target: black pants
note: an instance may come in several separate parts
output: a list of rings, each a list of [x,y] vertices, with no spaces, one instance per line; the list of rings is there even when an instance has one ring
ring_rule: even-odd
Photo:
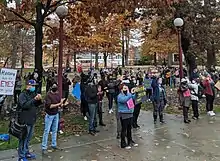
[[[170,86],[170,77],[168,78],[166,78],[166,86]]]
[[[152,89],[147,89],[146,92],[147,98],[150,99],[151,99],[152,93]]]
[[[17,104],[18,102],[18,98],[21,92],[21,90],[15,90],[14,93],[14,104]]]
[[[121,132],[121,148],[125,148],[126,146],[131,144],[132,142],[132,135],[131,131],[132,125],[132,120],[133,118],[124,119],[120,118],[121,122],[121,127],[122,125]],[[127,135],[127,144],[125,138]]]
[[[103,122],[103,115],[102,102],[99,102],[98,105],[98,110],[97,111],[99,119],[99,123],[102,124]]]
[[[183,111],[184,121],[187,121],[188,119],[188,115],[189,107],[187,107],[183,106]]]
[[[198,118],[199,117],[198,106],[198,101],[196,100],[192,100],[192,106],[194,117]]]
[[[81,98],[81,114],[82,112],[83,116],[87,116],[88,110],[89,112],[88,108],[88,104],[86,100]]]
[[[62,94],[62,98],[68,99],[69,94],[69,90],[63,90]]]
[[[158,113],[159,115],[160,121],[163,121],[163,112],[165,105],[163,100],[159,100],[161,101],[153,101],[153,108],[154,106],[153,115],[154,121],[158,120],[157,119]]]
[[[136,105],[135,106],[133,116],[133,126],[137,126],[138,125],[137,122],[140,112],[141,108],[141,103]]]
[[[113,108],[113,100],[115,100],[115,103],[117,101],[117,97],[116,94],[112,93],[108,93],[107,95],[109,103],[109,110]],[[118,103],[116,103],[116,104],[117,104]]]
[[[211,95],[206,94],[206,107],[207,113],[209,111],[213,111],[213,105],[215,97]]]

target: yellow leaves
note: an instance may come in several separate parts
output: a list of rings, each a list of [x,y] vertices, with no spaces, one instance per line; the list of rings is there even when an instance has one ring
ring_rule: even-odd
[[[160,35],[157,39],[149,37],[149,39],[146,39],[143,45],[142,46],[142,54],[145,55],[152,54],[156,52],[156,53],[161,54],[168,54],[173,52],[177,52],[178,50],[178,45],[177,36],[173,34],[173,35],[164,34],[160,34]]]

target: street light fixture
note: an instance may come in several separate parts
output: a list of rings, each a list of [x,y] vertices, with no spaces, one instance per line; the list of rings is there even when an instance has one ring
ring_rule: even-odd
[[[56,13],[60,20],[59,37],[59,55],[58,72],[58,87],[60,96],[62,97],[62,85],[63,69],[63,20],[68,14],[68,8],[65,6],[59,6],[58,8],[57,6]]]
[[[180,81],[183,77],[183,57],[182,52],[181,37],[181,28],[184,24],[184,23],[183,19],[179,18],[177,18],[174,20],[174,24],[178,31],[178,40],[179,54],[179,67],[180,73],[179,71],[180,79]]]

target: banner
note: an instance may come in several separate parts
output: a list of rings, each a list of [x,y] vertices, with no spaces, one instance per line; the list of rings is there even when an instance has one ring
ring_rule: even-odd
[[[0,73],[0,95],[13,95],[14,93],[15,82],[16,78],[17,70],[11,69],[1,68]]]
[[[146,101],[147,100],[146,93],[144,86],[139,86],[135,88],[135,91],[137,95],[137,97],[135,101],[135,104],[138,104]]]
[[[75,85],[75,86],[72,91],[73,96],[78,100],[81,100],[81,95],[80,84],[77,82]]]
[[[151,89],[152,79],[145,79],[144,81],[144,85],[145,89]]]

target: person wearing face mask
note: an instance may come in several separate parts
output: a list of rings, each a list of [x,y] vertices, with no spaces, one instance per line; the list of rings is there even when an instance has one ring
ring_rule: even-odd
[[[206,97],[206,106],[207,114],[210,116],[215,116],[215,113],[213,111],[213,105],[215,97],[215,90],[214,88],[215,84],[213,80],[210,75],[211,74],[205,73],[205,77],[206,77],[203,82],[203,85],[205,89],[204,88],[204,93]]]
[[[153,94],[152,99],[154,109],[153,112],[154,124],[158,123],[157,122],[157,117],[159,112],[159,115],[160,123],[165,123],[163,117],[163,113],[164,107],[165,107],[167,102],[166,98],[166,94],[165,89],[162,85],[162,78],[154,78],[151,85],[153,90]]]
[[[20,140],[19,141],[18,150],[18,154],[19,158],[18,161],[27,161],[27,159],[35,159],[36,157],[34,154],[30,153],[29,148],[29,144],[33,134],[34,129],[34,125],[36,121],[37,114],[35,113],[37,112],[36,108],[40,105],[42,104],[42,99],[41,95],[36,93],[36,89],[35,86],[37,85],[35,80],[30,80],[28,81],[27,82],[26,89],[19,95],[17,111],[18,111],[18,121],[20,124],[24,124],[27,125],[27,133],[25,138]]]
[[[199,99],[198,95],[199,89],[199,84],[194,80],[192,80],[192,83],[188,83],[189,88],[191,93],[191,99],[192,103],[193,115],[192,119],[196,120],[199,119],[198,103]]]
[[[120,88],[121,89],[121,93],[118,95],[117,99],[118,105],[118,109],[119,117],[121,121],[121,148],[131,149],[131,146],[138,146],[132,139],[132,134],[131,127],[132,129],[133,116],[134,108],[129,108],[128,103],[129,100],[131,99],[135,99],[136,96],[135,93],[130,93],[128,88],[126,85],[122,84]],[[125,137],[127,137],[127,141],[129,141],[126,143]],[[132,92],[134,92],[133,90]]]
[[[47,94],[45,100],[45,113],[46,111],[45,120],[45,125],[43,137],[42,142],[42,153],[45,154],[47,153],[47,149],[48,137],[50,130],[52,130],[52,143],[51,147],[54,149],[57,149],[57,136],[59,117],[59,110],[57,109],[61,108],[61,107],[63,103],[61,100],[61,98],[58,92],[58,87],[56,83],[54,83],[51,88],[51,89]]]

